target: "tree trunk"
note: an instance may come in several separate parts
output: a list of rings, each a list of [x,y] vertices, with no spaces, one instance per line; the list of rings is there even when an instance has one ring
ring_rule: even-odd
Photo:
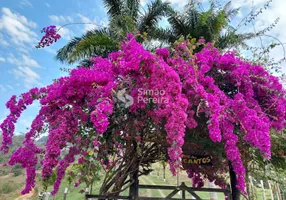
[[[130,177],[134,182],[131,184],[129,192],[129,196],[133,198],[131,199],[137,200],[139,195],[139,191],[138,190],[139,186],[138,173],[139,169],[137,170],[136,170],[132,176],[133,177]]]
[[[145,163],[148,162],[152,163],[157,160],[154,159],[158,153],[158,149],[160,146],[154,143],[154,144],[146,146],[143,148],[142,144],[139,144],[135,141],[129,141],[126,148],[124,153],[116,163],[116,166],[108,171],[102,184],[99,193],[101,195],[111,195],[116,196],[120,194],[121,192],[129,187],[130,188],[129,193],[132,199],[138,199],[139,190],[138,192],[139,182],[138,177],[144,174],[139,170],[139,166],[142,166],[142,172],[144,167],[148,169],[148,165]],[[144,149],[143,154],[139,149],[139,152],[137,148]]]
[[[129,196],[133,198],[132,199],[136,200],[138,199],[139,189],[139,165],[137,151],[137,142],[135,141],[133,141],[134,154],[135,158],[135,162],[133,166],[133,170],[134,170],[133,174],[130,175],[131,182],[132,184],[130,185]]]
[[[236,175],[234,171],[233,170],[233,166],[232,168],[230,161],[229,163],[229,170],[230,176],[231,190],[232,192],[231,197],[232,195],[232,200],[240,200],[240,192],[236,186],[237,184]]]

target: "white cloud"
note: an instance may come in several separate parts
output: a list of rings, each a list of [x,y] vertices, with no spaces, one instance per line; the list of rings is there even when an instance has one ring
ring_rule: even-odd
[[[265,0],[232,0],[231,2],[233,7],[237,8],[240,7],[245,7],[258,6],[262,5],[267,1]]]
[[[56,55],[57,51],[57,50],[54,49],[50,46],[46,47],[43,49],[49,53]]]
[[[49,17],[52,22],[57,23],[65,23],[72,22],[73,20],[70,16],[66,16],[58,15],[60,16],[54,15],[50,15]]]
[[[141,0],[140,2],[142,6],[145,6],[148,0]]]
[[[24,7],[28,7],[33,8],[33,6],[31,2],[27,0],[21,0],[20,5],[20,6]]]
[[[88,23],[84,25],[84,31],[87,31],[92,30],[96,28],[97,28],[96,21],[95,17],[94,20],[92,20],[85,16],[81,14],[77,14],[77,15],[83,23]]]
[[[0,84],[0,94],[4,93],[10,90],[11,90],[15,89],[10,85],[6,85]]]
[[[37,24],[35,22],[27,20],[27,18],[17,13],[12,13],[12,11],[8,8],[1,8],[2,14],[0,18],[0,31],[5,31],[10,37],[11,42],[17,45],[22,45],[34,43],[36,40],[37,35],[33,30],[32,32],[31,28],[36,28]]]
[[[45,2],[47,3],[45,3],[46,7],[50,8],[51,7],[49,3]]]
[[[14,89],[15,88],[10,85],[6,85],[7,88],[11,90],[12,90]]]
[[[27,66],[32,67],[39,67],[41,66],[37,63],[38,62],[25,55],[22,55],[22,59],[23,59],[21,63]]]
[[[34,86],[42,86],[42,84],[40,82],[40,75],[38,74],[34,71],[28,67],[19,66],[15,69],[13,69],[9,72],[14,75],[17,80],[22,79],[24,82],[25,87],[30,88]]]
[[[73,32],[70,30],[66,28],[61,28],[58,32],[61,36],[63,38],[67,40],[70,40],[72,38]]]
[[[3,57],[0,57],[0,62],[5,62],[7,60]]]
[[[26,55],[22,54],[21,57],[17,58],[12,54],[10,54],[7,59],[8,62],[15,65],[19,65],[20,64],[25,67],[30,67],[41,68],[41,67],[37,62],[37,61],[33,59]]]
[[[9,46],[8,42],[4,39],[3,35],[0,33],[0,45],[7,46]]]
[[[38,63],[38,62],[28,56],[23,54],[18,57],[16,57],[12,54],[10,53],[7,58],[7,62],[17,66],[17,67],[9,71],[14,77],[15,79],[20,81],[15,85],[20,84],[18,85],[22,84],[22,80],[24,82],[24,86],[28,88],[34,87],[37,86],[42,86],[41,82],[40,81],[40,75],[31,68],[42,68]],[[4,88],[11,90],[14,88],[10,85],[8,85]]]
[[[7,92],[7,90],[5,86],[1,84],[0,85],[0,94],[2,94],[6,92]]]
[[[19,53],[28,55],[29,53],[29,52],[28,48],[20,46],[16,48],[18,49],[17,50]]]
[[[275,28],[274,28],[265,34],[275,37],[283,43],[286,43],[286,34],[285,30],[286,24],[286,16],[285,7],[280,5],[285,5],[285,0],[276,0],[270,3],[268,8],[261,13],[254,22],[254,26],[257,32],[267,27],[273,23],[275,19],[280,18],[280,20]],[[231,2],[233,2],[236,6],[240,7],[244,10],[243,15],[244,17],[252,8],[252,2],[247,0],[239,1],[241,0],[235,0]],[[276,61],[281,60],[284,56],[284,52],[282,46],[278,46],[270,52],[270,56],[276,60]],[[253,0],[253,7],[259,9],[263,7],[267,0]],[[263,45],[266,46],[272,42],[279,42],[269,37],[261,37]],[[243,27],[245,32],[248,31],[255,31],[251,23],[248,27]],[[254,46],[260,46],[260,40],[249,41],[250,44],[254,44]],[[282,71],[286,72],[286,68]],[[285,63],[282,63],[282,66],[285,65]]]
[[[182,7],[188,3],[188,0],[166,0],[164,1],[168,2],[172,4],[175,4],[180,7]]]
[[[15,59],[15,56],[12,54],[11,53],[7,59],[7,63],[8,62],[12,64],[16,65],[20,64],[20,59],[19,61],[16,57]]]

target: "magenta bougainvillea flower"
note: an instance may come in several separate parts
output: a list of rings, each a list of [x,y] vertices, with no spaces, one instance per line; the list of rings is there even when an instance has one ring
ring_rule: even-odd
[[[186,129],[194,129],[200,122],[197,117],[203,113],[206,119],[205,123],[207,127],[210,140],[216,143],[223,143],[226,157],[230,162],[236,174],[237,186],[242,192],[246,193],[244,176],[245,171],[238,146],[239,137],[252,146],[260,150],[265,158],[269,159],[271,155],[270,149],[271,145],[269,132],[271,128],[278,130],[285,128],[285,108],[286,104],[285,93],[277,78],[269,74],[263,67],[251,64],[235,56],[234,52],[229,52],[222,54],[209,43],[199,52],[192,56],[188,48],[188,41],[180,42],[171,52],[167,49],[158,49],[153,53],[146,50],[129,34],[126,40],[121,42],[120,51],[109,54],[108,58],[99,57],[91,59],[94,64],[90,69],[83,68],[73,69],[69,76],[60,78],[52,84],[42,88],[35,88],[17,98],[13,95],[6,105],[10,113],[1,125],[3,138],[1,150],[7,152],[11,144],[16,122],[23,111],[36,100],[40,102],[41,108],[34,120],[24,142],[24,147],[19,148],[11,157],[9,164],[20,163],[27,171],[27,184],[22,193],[28,193],[35,185],[35,166],[38,161],[38,155],[44,153],[44,157],[42,161],[42,178],[52,176],[53,168],[57,173],[57,179],[54,185],[53,195],[57,192],[61,181],[68,166],[75,161],[75,155],[81,155],[79,162],[83,162],[88,150],[93,149],[98,151],[98,161],[107,167],[115,164],[110,160],[102,159],[108,151],[103,151],[109,147],[119,151],[125,146],[121,141],[130,136],[129,132],[139,131],[146,121],[135,120],[138,115],[141,119],[152,120],[154,125],[153,130],[159,125],[166,131],[166,141],[169,146],[168,151],[170,168],[174,175],[181,164],[182,148],[185,138]],[[49,133],[45,151],[37,147],[34,141],[42,132],[45,127]],[[44,46],[50,44],[57,39],[55,27],[45,28],[46,37],[40,45]],[[133,103],[128,107],[121,106],[122,103],[118,97],[118,91],[124,91],[119,94],[133,98]],[[194,186],[199,187],[203,186],[196,170],[188,172],[189,176],[194,179]],[[107,133],[113,137],[107,145],[103,138],[108,129],[113,129]],[[124,119],[132,115],[132,122],[119,123],[118,117]],[[60,155],[63,148],[69,148],[69,153],[61,159]],[[141,140],[140,135],[135,135],[135,139],[139,144]],[[146,116],[139,115],[142,111],[147,112]],[[100,155],[99,148],[105,153]],[[123,126],[130,128],[123,131]],[[200,45],[205,41],[199,40]]]
[[[61,37],[59,33],[58,35],[58,31],[55,25],[53,25],[43,28],[41,32],[45,34],[40,41],[36,47],[37,48],[44,48],[45,46],[49,46],[55,42],[57,42]]]

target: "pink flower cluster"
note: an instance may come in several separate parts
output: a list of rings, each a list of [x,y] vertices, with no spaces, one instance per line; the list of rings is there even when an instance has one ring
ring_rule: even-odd
[[[40,41],[36,47],[37,48],[44,48],[45,46],[49,46],[61,38],[60,34],[57,33],[58,31],[56,27],[57,26],[52,25],[44,28],[43,28],[41,32],[45,34]]]
[[[51,191],[52,195],[54,195],[58,192],[61,182],[61,181],[65,175],[66,170],[70,164],[71,163],[75,161],[75,155],[76,155],[80,152],[77,147],[71,147],[69,150],[68,154],[66,155],[64,159],[60,161],[57,170],[57,175],[56,180],[54,184],[54,188],[52,192]]]
[[[106,131],[109,124],[108,117],[108,115],[111,115],[113,110],[113,102],[109,99],[107,100],[101,101],[98,105],[97,103],[96,109],[92,112],[91,113],[91,121],[92,121],[94,126],[99,134],[103,134]]]
[[[25,141],[25,147],[21,147],[14,152],[9,161],[9,165],[14,165],[18,163],[24,168],[26,168],[26,172],[27,176],[26,181],[26,185],[24,189],[23,189],[21,193],[24,194],[28,193],[35,187],[35,183],[36,171],[35,167],[38,161],[37,154],[41,153],[44,151],[36,146],[32,140],[27,140],[29,141]]]
[[[108,158],[110,152],[119,152],[124,146],[124,142],[131,137],[138,143],[142,143],[142,127],[149,128],[151,133],[164,129],[166,133],[166,141],[169,145],[168,151],[170,168],[174,175],[181,164],[182,149],[185,139],[186,128],[192,130],[199,125],[207,128],[206,135],[214,142],[221,142],[224,146],[226,157],[231,163],[236,175],[239,189],[245,193],[244,168],[238,143],[243,140],[254,147],[259,149],[265,157],[269,159],[271,155],[269,130],[273,128],[279,130],[285,127],[285,115],[286,107],[285,93],[278,79],[268,73],[260,66],[253,65],[238,58],[231,52],[222,54],[209,43],[201,51],[192,56],[188,48],[188,41],[184,41],[176,46],[172,53],[167,49],[158,49],[155,54],[144,49],[142,45],[136,42],[135,38],[130,33],[126,41],[122,41],[120,51],[109,54],[108,58],[97,57],[90,59],[95,63],[90,69],[80,68],[72,70],[69,76],[60,78],[52,84],[44,88],[34,89],[20,96],[19,101],[14,95],[5,105],[10,109],[10,113],[1,125],[3,140],[1,150],[6,153],[11,142],[16,123],[23,110],[35,100],[39,100],[41,105],[39,113],[33,121],[31,129],[26,135],[23,148],[18,149],[11,158],[10,164],[21,163],[27,170],[27,184],[23,193],[29,192],[34,185],[37,155],[44,152],[34,145],[33,141],[47,128],[49,134],[44,157],[42,161],[42,175],[44,179],[50,177],[56,168],[57,180],[54,185],[54,195],[57,191],[66,169],[78,154],[84,158],[90,149],[97,151],[97,160],[107,168],[114,165]],[[118,92],[123,89],[133,99],[133,103],[130,107],[122,106],[123,102],[117,98]],[[190,171],[189,176],[194,178],[198,187],[202,184],[197,171]],[[56,35],[55,26],[44,30],[49,35]],[[61,159],[62,150],[69,150],[68,155]],[[149,101],[140,101],[144,97]],[[51,43],[48,39],[45,44]],[[85,158],[80,160],[85,163]],[[150,119],[153,125],[150,127]],[[164,91],[159,93],[153,91]]]
[[[271,147],[269,134],[270,128],[274,128],[279,131],[285,126],[285,91],[276,77],[272,76],[268,73],[260,66],[253,66],[247,62],[243,61],[238,58],[231,52],[224,54],[220,54],[218,50],[214,48],[209,44],[200,52],[194,55],[194,59],[189,59],[181,56],[189,54],[186,41],[178,45],[174,56],[168,59],[167,63],[173,67],[181,77],[183,90],[189,102],[188,111],[188,116],[186,122],[187,127],[191,129],[197,126],[199,122],[207,125],[210,139],[215,142],[224,142],[227,159],[231,162],[237,177],[237,186],[242,192],[246,193],[244,177],[245,171],[237,144],[239,135],[244,134],[243,139],[251,145],[258,148],[267,159],[271,157],[270,147]],[[199,117],[201,113],[209,119],[203,122],[194,120],[194,113]],[[234,126],[239,126],[240,133],[234,132]]]

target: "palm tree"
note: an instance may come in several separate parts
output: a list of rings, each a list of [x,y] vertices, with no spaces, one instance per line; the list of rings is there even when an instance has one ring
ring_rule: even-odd
[[[80,37],[75,37],[66,45],[57,52],[56,59],[65,63],[72,64],[82,60],[82,65],[89,65],[90,63],[87,59],[93,56],[101,56],[106,57],[110,52],[118,50],[119,46],[119,41],[128,33],[135,33],[138,31],[141,33],[147,33],[147,35],[156,27],[163,16],[167,16],[172,10],[168,2],[162,2],[162,0],[155,0],[147,5],[147,10],[143,14],[140,10],[140,0],[103,0],[106,8],[109,19],[109,24],[108,28],[102,28],[89,31]]]
[[[188,36],[198,39],[203,37],[206,41],[214,43],[217,48],[224,49],[230,47],[233,45],[244,45],[244,40],[252,38],[256,35],[251,33],[238,34],[235,28],[233,28],[230,24],[231,19],[237,14],[239,9],[231,9],[231,2],[228,2],[223,8],[218,8],[216,4],[212,1],[209,9],[205,11],[199,3],[195,3],[192,1],[184,7],[182,12],[175,11],[168,17],[168,21],[170,24],[170,28],[165,29],[161,28],[155,28],[151,33],[153,38],[157,38],[170,44],[174,43],[176,40],[182,36],[185,38]]]

